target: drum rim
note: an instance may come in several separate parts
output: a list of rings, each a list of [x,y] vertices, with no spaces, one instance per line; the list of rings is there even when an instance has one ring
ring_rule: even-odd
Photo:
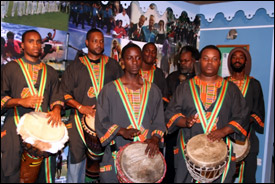
[[[199,163],[196,159],[195,161],[191,156],[190,158],[190,154],[188,154],[187,150],[188,144],[192,138],[197,137],[195,136],[200,136],[205,135],[207,134],[198,134],[189,139],[186,145],[185,146],[184,151],[185,157],[186,157],[194,164],[199,167],[209,167],[207,168],[216,167],[218,165],[222,164],[224,161],[225,160],[227,159],[227,155],[229,150],[227,145],[226,144],[223,140],[219,140],[224,142],[222,144],[226,147],[227,151],[226,149],[226,154],[224,159],[219,161],[219,162],[207,164],[203,163]]]
[[[85,132],[93,136],[97,136],[96,131],[93,130],[87,125],[85,117],[87,116],[83,115],[81,119],[81,123],[83,128]]]
[[[125,150],[125,148],[132,144],[140,143],[144,144],[148,144],[147,143],[139,141],[135,141],[137,142],[131,142],[127,144],[120,148],[120,149],[117,154],[117,157],[115,162],[115,166],[117,170],[117,176],[119,180],[121,179],[127,182],[128,183],[133,183],[133,181],[132,181],[123,173],[122,168],[121,169],[119,162],[120,164],[121,153],[122,155],[123,150]],[[165,176],[167,171],[167,165],[165,159],[163,155],[160,151],[158,151],[158,155],[159,153],[161,157],[164,162],[163,161],[164,165],[164,171],[162,177],[157,181],[154,183],[161,183]],[[120,175],[121,174],[123,175]]]
[[[238,144],[232,141],[232,145],[235,156],[235,161],[236,163],[241,161],[245,159],[249,153],[251,148],[250,139],[248,138],[246,138],[245,142],[247,142],[247,148],[245,152],[241,156],[237,158],[236,155],[234,147],[235,144]]]

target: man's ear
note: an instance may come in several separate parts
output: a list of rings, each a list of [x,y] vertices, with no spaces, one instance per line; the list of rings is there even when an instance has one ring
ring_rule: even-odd
[[[85,44],[87,48],[88,46],[88,40],[85,40]]]

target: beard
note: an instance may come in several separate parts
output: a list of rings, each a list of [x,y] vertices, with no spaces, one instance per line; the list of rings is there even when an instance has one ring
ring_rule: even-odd
[[[104,49],[101,49],[103,50],[99,53],[94,50],[90,50],[88,51],[95,55],[98,56],[98,55],[102,55],[104,53]]]
[[[237,62],[234,64],[233,65],[231,61],[230,65],[233,71],[238,73],[242,72],[245,68],[246,63],[242,64],[241,63]],[[236,66],[236,64],[241,64],[240,66]]]

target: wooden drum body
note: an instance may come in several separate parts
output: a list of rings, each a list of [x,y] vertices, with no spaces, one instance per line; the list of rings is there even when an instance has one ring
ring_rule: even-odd
[[[86,152],[87,156],[86,171],[86,176],[87,176],[93,179],[98,179],[99,177],[100,168],[99,163],[101,162],[102,158],[102,154],[104,151],[103,147],[102,147],[98,137],[97,136],[95,130],[95,118],[91,116],[83,116],[81,121],[84,132],[84,135],[87,146],[87,147],[91,150]]]
[[[23,146],[23,151],[21,163],[20,174],[20,182],[35,182],[39,172],[41,164],[44,158],[56,153],[64,147],[64,144],[69,140],[67,129],[64,124],[57,126],[52,127],[52,125],[48,123],[49,118],[46,117],[47,113],[39,112],[32,112],[24,114],[20,119],[17,128],[17,132],[20,136],[21,142]]]
[[[135,142],[126,145],[118,151],[116,162],[117,174],[118,180],[122,183],[160,183],[163,179],[165,175],[166,171],[166,164],[165,160],[163,156],[160,152],[153,157],[155,158],[149,158],[147,153],[145,156],[145,150],[148,144],[139,142]]]
[[[224,141],[218,141],[212,142],[208,140],[206,134],[200,134],[190,139],[186,145],[184,152],[186,164],[188,170],[192,177],[196,180],[200,182],[206,183],[211,182],[217,179],[223,172],[229,157],[229,151]]]

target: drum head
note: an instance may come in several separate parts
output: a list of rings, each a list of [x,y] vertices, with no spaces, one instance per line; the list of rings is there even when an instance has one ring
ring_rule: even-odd
[[[186,146],[186,155],[190,160],[192,162],[198,166],[199,167],[214,167],[218,165],[223,163],[226,159],[228,151],[227,146],[223,140],[212,142],[207,139],[207,135],[205,134],[200,134],[196,136],[195,136],[189,140]]]
[[[250,148],[250,142],[248,138],[244,141],[246,142],[235,141],[235,144],[232,140],[233,150],[235,154],[236,160],[234,161],[238,162],[242,160],[246,157],[249,152]]]
[[[85,116],[85,122],[88,127],[93,131],[95,131],[95,117],[93,117],[89,115],[87,116]]]
[[[145,150],[148,144],[139,142],[137,143],[130,144],[124,149],[123,149],[120,155],[119,163],[121,167],[122,172],[133,182],[136,183],[152,183],[159,182],[164,176],[166,171],[166,167],[165,162],[161,153],[159,151],[159,154],[155,155],[154,158],[149,158],[148,155],[145,155]]]
[[[39,140],[50,142],[55,142],[59,141],[63,138],[65,133],[64,128],[66,128],[64,124],[61,125],[63,126],[52,127],[52,125],[48,123],[49,118],[46,117],[47,113],[39,112],[30,112],[32,113],[27,113],[23,115],[20,119],[20,125],[22,122],[22,126],[21,129],[23,128],[30,136]]]

